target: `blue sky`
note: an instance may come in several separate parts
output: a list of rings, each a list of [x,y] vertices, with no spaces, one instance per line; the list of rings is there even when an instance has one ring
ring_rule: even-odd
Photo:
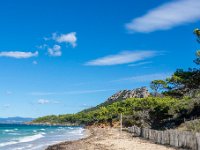
[[[195,28],[200,27],[200,0],[168,0],[150,1],[142,0],[138,1],[134,0],[83,0],[51,0],[47,1],[35,0],[21,0],[17,1],[11,0],[5,0],[0,2],[0,85],[0,117],[18,116],[29,117],[35,117],[52,114],[74,113],[86,108],[97,105],[114,93],[123,89],[132,89],[143,86],[148,86],[150,81],[156,79],[164,79],[174,72],[178,68],[182,68],[195,67],[192,61],[195,57],[194,53],[198,46],[195,37],[192,32]]]

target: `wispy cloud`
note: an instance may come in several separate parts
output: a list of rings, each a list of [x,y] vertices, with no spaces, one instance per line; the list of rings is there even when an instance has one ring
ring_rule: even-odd
[[[151,61],[147,61],[145,62],[134,63],[129,65],[128,66],[134,67],[144,65],[153,63]]]
[[[153,57],[159,54],[158,52],[154,51],[124,51],[120,53],[115,55],[110,55],[93,60],[89,61],[90,62],[85,63],[85,65],[94,66],[108,66],[115,65],[126,64],[135,62],[143,60],[149,58]]]
[[[169,72],[167,73],[157,73],[151,74],[139,75],[130,77],[124,78],[117,80],[111,81],[114,82],[121,82],[125,81],[138,82],[138,83],[143,82],[149,82],[155,80],[160,80],[158,79],[162,80],[165,79],[173,74]]]
[[[42,104],[40,105],[49,104],[59,104],[61,102],[52,100],[44,99],[39,99],[37,102],[37,104]]]
[[[48,45],[47,44],[44,44],[36,46],[36,48],[40,49],[44,49],[48,47]],[[46,37],[45,39],[47,40]]]
[[[48,54],[51,56],[61,56],[62,55],[61,46],[59,45],[55,45],[51,48],[48,48]]]
[[[178,26],[184,24],[191,23],[200,20],[200,0],[175,0],[168,3],[167,3],[149,11],[148,13],[143,16],[140,17],[132,20],[131,22],[126,24],[126,27],[129,31],[134,32],[142,32],[146,33],[158,30],[163,30],[170,29],[176,26]]]
[[[87,104],[83,104],[79,106],[80,108],[85,109],[95,107]]]
[[[3,51],[5,52],[0,52],[0,57],[8,57],[20,59],[26,58],[37,57],[38,55],[38,51],[34,52],[29,52],[15,51]]]
[[[59,92],[33,92],[28,94],[38,96],[51,95],[69,95],[73,94],[71,95],[76,94],[86,94],[95,93],[102,92],[113,91],[116,89],[99,89],[95,90],[81,90],[73,91]]]
[[[39,104],[43,104],[41,105],[46,104],[50,103],[50,101],[45,99],[40,99],[36,102]]]
[[[59,96],[59,93],[53,92],[32,92],[27,94],[32,95],[39,96],[50,95],[54,95],[58,94]]]
[[[77,41],[76,32],[72,32],[70,33],[64,34],[60,34],[60,35],[56,33],[53,33],[52,38],[54,40],[59,43],[64,43],[72,45],[72,47],[76,47],[77,43],[76,44]]]

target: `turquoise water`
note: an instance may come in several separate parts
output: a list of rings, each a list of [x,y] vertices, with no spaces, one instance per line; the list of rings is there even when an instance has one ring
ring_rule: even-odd
[[[76,140],[84,137],[84,129],[80,127],[73,127],[53,126],[44,126],[16,125],[0,124],[0,150],[43,150],[49,145],[55,144],[63,141],[72,140]]]

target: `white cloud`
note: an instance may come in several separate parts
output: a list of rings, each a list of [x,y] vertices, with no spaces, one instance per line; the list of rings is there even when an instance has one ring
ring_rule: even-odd
[[[144,65],[153,63],[150,61],[145,61],[147,62],[142,62],[130,64],[129,66],[134,67]]]
[[[50,103],[50,101],[45,99],[39,99],[38,102],[38,104],[46,104]]]
[[[38,55],[38,51],[34,52],[29,52],[15,51],[3,51],[5,52],[0,52],[0,57],[8,57],[20,59],[25,58],[37,57]]]
[[[32,92],[27,94],[38,96],[51,95],[55,95],[59,93],[53,92]]]
[[[162,80],[166,79],[166,78],[171,76],[173,74],[168,72],[167,72],[165,73],[159,73],[149,74],[134,76],[121,79],[112,81],[113,82],[126,81],[131,82],[129,81],[134,82],[149,82],[155,80]]]
[[[61,46],[57,45],[54,45],[53,48],[48,48],[48,54],[51,56],[61,56],[62,55]]]
[[[126,64],[136,62],[142,60],[158,55],[159,54],[155,51],[126,51],[122,52],[118,54],[114,55],[110,55],[87,62],[85,65],[94,66],[109,66],[113,65]]]
[[[76,47],[77,43],[76,44],[77,41],[76,32],[72,32],[70,33],[58,35],[57,33],[53,33],[52,39],[59,43],[64,43],[72,45],[72,47]]]
[[[48,45],[46,44],[42,44],[44,45],[35,46],[39,49],[44,49],[48,47]]]
[[[184,24],[191,23],[200,20],[200,0],[175,0],[160,6],[152,10],[151,10],[146,14],[145,15],[138,18],[134,19],[129,23],[126,24],[126,27],[129,31],[134,32],[142,32],[146,33],[151,32],[158,30],[163,30],[170,29],[176,26],[178,26]]]
[[[47,104],[59,104],[61,102],[52,100],[43,99],[39,99],[37,102],[37,103],[42,105]]]

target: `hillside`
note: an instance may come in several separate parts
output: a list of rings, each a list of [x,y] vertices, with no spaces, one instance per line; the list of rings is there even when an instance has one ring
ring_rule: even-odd
[[[115,102],[120,101],[127,100],[125,99],[132,98],[145,98],[149,96],[151,94],[147,91],[149,90],[145,87],[140,87],[142,88],[138,88],[130,90],[122,90],[116,93],[111,96],[104,102],[94,107],[87,109],[86,109],[80,112],[86,112],[94,110],[104,106],[106,106]]]
[[[101,124],[113,126],[117,122],[119,121],[119,114],[122,113],[123,115],[123,126],[129,126],[134,125],[152,128],[159,129],[172,128],[176,127],[182,123],[183,123],[185,119],[189,119],[195,116],[195,117],[200,116],[200,98],[192,98],[186,97],[179,99],[174,98],[170,97],[153,97],[149,96],[144,98],[137,98],[117,99],[110,101],[109,102],[110,98],[104,103],[94,108],[85,110],[74,114],[68,114],[56,116],[54,115],[42,117],[35,120],[31,123],[57,124],[78,125],[103,125]],[[120,97],[120,94],[117,95]],[[115,97],[117,97],[115,93]]]
[[[93,116],[91,115],[96,115],[101,112],[98,111],[100,111],[106,107],[110,107],[114,103],[125,101],[130,98],[146,98],[151,94],[147,91],[149,90],[145,87],[140,87],[142,88],[138,88],[130,90],[122,90],[114,94],[102,103],[94,107],[87,109],[86,109],[75,114],[70,114],[55,116],[55,115],[40,117],[42,118],[38,118],[32,122],[34,123],[53,124],[66,124],[70,125],[89,124],[93,124],[96,122],[102,122],[101,119],[97,119],[100,121],[95,121],[96,119],[91,117]],[[113,120],[117,120],[117,118],[116,118],[118,114],[115,109],[116,114],[114,114],[114,110],[110,110],[113,111],[112,115],[113,113],[114,116]],[[105,121],[105,118],[111,118],[105,116],[104,119]],[[113,107],[117,107],[119,106],[115,106]],[[99,115],[97,116],[101,116],[101,117],[103,116]]]

